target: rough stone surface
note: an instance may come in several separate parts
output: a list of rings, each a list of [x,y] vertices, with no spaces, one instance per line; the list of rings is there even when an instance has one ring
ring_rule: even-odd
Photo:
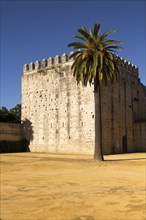
[[[0,122],[0,141],[18,141],[22,139],[23,138],[22,125],[23,124],[11,123],[6,123]]]
[[[36,152],[55,152],[94,154],[95,124],[95,112],[93,86],[82,87],[82,85],[77,85],[76,81],[72,74],[71,67],[73,61],[64,62],[66,59],[64,54],[61,61],[59,56],[56,56],[54,65],[50,58],[51,66],[45,59],[43,70],[37,62],[37,68],[32,62],[29,66],[25,64],[24,69],[24,73],[22,79],[22,119],[25,120],[30,121],[32,128],[33,138],[31,134],[30,150]],[[104,154],[130,152],[137,150],[140,151],[144,150],[146,143],[146,123],[143,122],[146,121],[146,90],[140,81],[138,74],[138,68],[135,66],[122,59],[122,64],[120,64],[120,74],[117,81],[112,84],[109,82],[108,86],[102,85],[102,130],[103,136],[102,140],[103,144],[103,150]],[[138,126],[141,126],[143,138],[138,141],[139,135],[139,130]],[[135,123],[135,121],[140,123]]]

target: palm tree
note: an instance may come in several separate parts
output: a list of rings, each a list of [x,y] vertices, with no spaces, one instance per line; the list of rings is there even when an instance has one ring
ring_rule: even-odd
[[[88,84],[92,85],[94,82],[94,88],[95,110],[95,140],[94,159],[101,161],[103,160],[102,147],[102,132],[101,109],[101,82],[107,84],[109,80],[114,81],[112,80],[117,79],[117,75],[119,72],[117,61],[120,58],[114,54],[116,51],[122,48],[116,44],[120,44],[123,42],[112,40],[107,39],[108,35],[109,35],[116,31],[110,31],[100,34],[100,24],[96,23],[93,29],[91,27],[88,33],[85,27],[78,29],[79,35],[74,35],[74,37],[82,41],[72,43],[67,46],[71,47],[75,50],[70,57],[70,58],[74,57],[74,61],[72,65],[73,74],[76,79],[78,84],[81,82],[83,86],[87,86]]]

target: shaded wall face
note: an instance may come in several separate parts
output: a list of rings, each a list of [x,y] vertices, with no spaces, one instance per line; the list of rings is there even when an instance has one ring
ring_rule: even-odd
[[[115,153],[134,152],[136,144],[135,135],[134,130],[135,132],[135,120],[146,120],[146,92],[143,85],[139,81],[138,77],[128,70],[124,68],[120,68],[120,74],[117,81],[113,84],[109,83],[107,87],[102,86],[102,112],[103,134],[103,141],[104,153]],[[145,144],[146,146],[146,141]]]
[[[22,125],[21,124],[13,123],[6,123],[0,122],[0,141],[18,141],[22,139],[23,137],[22,129]]]
[[[135,122],[134,129],[134,135],[135,147],[135,151],[142,151],[146,152],[146,122],[137,122],[136,124]]]
[[[134,120],[137,122],[146,121],[146,88],[144,86],[143,87],[141,83],[137,83],[137,86],[135,90],[135,96],[133,100],[134,117]]]
[[[76,82],[73,76],[71,74],[69,66],[68,70],[61,73],[60,74],[54,70],[49,70],[46,74],[40,73],[36,73],[28,75],[24,75],[22,81],[22,114],[23,120],[27,119],[32,123],[33,137],[31,141],[30,148],[32,151],[59,152],[69,152],[86,153],[93,154],[94,148],[94,98],[93,91],[91,87],[84,88],[81,86],[77,86]]]

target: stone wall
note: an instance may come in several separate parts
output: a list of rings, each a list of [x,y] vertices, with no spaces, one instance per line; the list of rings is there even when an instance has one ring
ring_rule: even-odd
[[[7,141],[18,141],[22,139],[23,137],[22,130],[22,126],[21,124],[13,123],[6,123],[0,122],[0,141],[6,140]]]
[[[135,129],[134,127],[135,133],[134,131],[135,136],[134,134],[135,146],[135,151],[145,151],[146,153],[146,122],[136,122],[135,125]]]
[[[32,151],[67,152],[82,152],[93,153],[94,127],[94,98],[92,90],[90,87],[86,88],[82,88],[82,86],[77,86],[75,79],[71,75],[70,65],[65,67],[65,70],[61,70],[61,73],[57,73],[58,69],[54,69],[48,70],[47,74],[41,73],[37,73],[23,76],[22,97],[22,114],[23,120],[27,119],[32,122],[33,134],[33,139],[31,142],[30,148]]]
[[[30,121],[32,125],[33,133],[33,138],[31,139],[30,146],[30,151],[47,152],[85,153],[88,154],[93,154],[94,150],[95,128],[94,130],[95,120],[95,113],[93,86],[88,86],[85,88],[80,85],[77,86],[76,81],[72,75],[71,67],[73,60],[69,61],[67,59],[67,55],[63,54],[61,59],[58,55],[54,58],[50,58],[47,60],[43,59],[42,62],[37,61],[28,65],[24,64],[24,73],[22,79],[22,119]],[[146,120],[146,91],[144,86],[140,82],[138,75],[138,68],[135,66],[122,59],[120,64],[119,62],[120,74],[117,81],[113,84],[109,83],[107,87],[102,85],[101,89],[102,99],[102,115],[103,151],[105,154],[114,153],[131,152],[135,150],[135,140],[134,138],[135,120]]]

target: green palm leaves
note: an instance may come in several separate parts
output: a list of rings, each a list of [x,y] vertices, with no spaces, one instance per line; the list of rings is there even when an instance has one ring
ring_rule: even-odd
[[[77,83],[81,82],[85,87],[89,82],[90,86],[93,81],[94,81],[98,84],[100,81],[104,81],[106,84],[108,80],[114,80],[112,79],[117,78],[117,74],[119,71],[117,65],[117,61],[118,57],[115,54],[116,51],[121,49],[121,47],[117,45],[123,43],[119,41],[111,40],[107,39],[108,35],[109,35],[115,32],[116,31],[112,31],[106,32],[101,35],[100,34],[100,24],[96,23],[93,28],[94,29],[90,28],[89,33],[83,25],[82,28],[78,30],[79,35],[75,35],[73,36],[81,41],[77,42],[74,42],[68,45],[68,47],[71,47],[76,50],[74,52],[70,57],[70,58],[74,57],[75,59],[72,66],[74,76],[76,77]]]

